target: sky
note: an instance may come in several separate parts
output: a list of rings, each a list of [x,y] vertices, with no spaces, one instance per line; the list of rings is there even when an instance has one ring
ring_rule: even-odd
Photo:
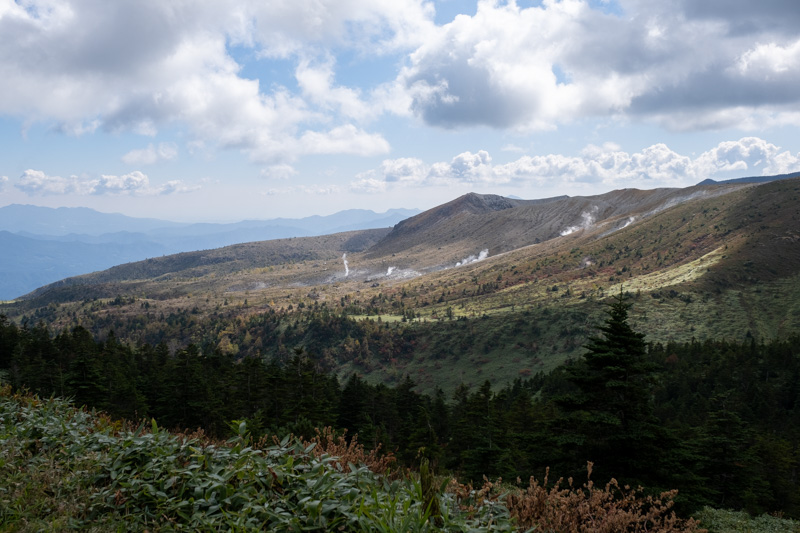
[[[800,171],[800,6],[796,0],[546,0],[539,1],[385,0],[0,0],[0,206],[16,203],[54,207],[79,206],[140,217],[215,222],[331,214],[346,209],[431,208],[471,191],[525,198],[598,194],[621,188],[685,187],[703,180]]]

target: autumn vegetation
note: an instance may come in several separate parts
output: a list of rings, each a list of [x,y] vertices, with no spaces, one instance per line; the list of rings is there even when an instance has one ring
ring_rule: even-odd
[[[309,530],[595,531],[795,531],[800,513],[800,487],[796,473],[800,459],[800,291],[797,180],[753,186],[696,190],[700,198],[661,209],[659,201],[681,197],[683,191],[648,192],[651,212],[637,203],[638,191],[622,191],[641,221],[629,226],[612,205],[604,222],[559,239],[557,227],[517,228],[513,242],[525,244],[530,229],[547,240],[464,266],[390,278],[386,268],[422,269],[447,254],[463,257],[512,221],[533,220],[542,206],[475,211],[486,198],[471,198],[468,213],[457,202],[399,229],[432,239],[389,239],[391,232],[345,234],[313,240],[292,239],[154,259],[65,281],[14,302],[0,304],[0,382],[4,383],[0,467],[0,530]],[[345,250],[351,262],[351,276],[331,274]],[[457,235],[462,217],[480,232]],[[438,215],[450,222],[432,225],[424,222]]]
[[[448,399],[440,389],[434,396],[417,393],[410,377],[393,387],[369,384],[353,374],[342,384],[299,349],[284,362],[250,358],[239,361],[218,352],[205,354],[192,345],[171,354],[165,345],[128,347],[111,336],[101,343],[79,328],[53,336],[45,328],[24,329],[0,319],[0,352],[5,385],[4,474],[12,489],[4,494],[4,523],[21,530],[42,528],[44,515],[64,505],[42,501],[39,512],[21,504],[32,489],[25,472],[47,464],[49,483],[72,492],[85,503],[64,510],[62,526],[109,520],[118,528],[280,529],[341,527],[345,530],[496,530],[537,528],[544,531],[699,531],[703,524],[688,517],[706,507],[731,506],[758,514],[769,511],[796,517],[800,493],[795,480],[796,392],[800,387],[800,362],[795,341],[650,345],[628,323],[629,304],[621,292],[607,307],[606,318],[588,344],[584,356],[550,374],[538,374],[493,392],[488,382],[476,390],[461,386]],[[57,399],[41,400],[50,395],[69,397],[77,404],[110,413],[98,418]],[[305,493],[297,487],[324,487],[325,495]],[[46,501],[59,492],[47,488],[39,496]],[[138,425],[118,420],[151,420]],[[288,471],[281,474],[268,456]],[[560,480],[550,486],[551,470]],[[26,430],[25,420],[39,420]]]

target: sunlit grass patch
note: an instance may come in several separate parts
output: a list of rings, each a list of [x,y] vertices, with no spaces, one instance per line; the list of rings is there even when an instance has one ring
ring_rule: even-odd
[[[709,533],[796,533],[800,531],[800,522],[768,515],[754,517],[743,511],[722,510],[706,507],[695,515],[702,527],[707,529]]]

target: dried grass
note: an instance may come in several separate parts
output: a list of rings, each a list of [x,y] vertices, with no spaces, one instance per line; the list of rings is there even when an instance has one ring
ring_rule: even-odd
[[[380,446],[367,452],[363,445],[358,442],[358,436],[354,435],[348,442],[346,438],[346,431],[338,436],[332,427],[325,427],[323,430],[315,429],[317,435],[309,441],[304,439],[303,444],[307,446],[314,444],[312,452],[315,457],[319,457],[323,455],[328,455],[336,458],[335,462],[345,467],[349,464],[366,466],[373,472],[380,475],[387,475],[395,462],[395,458],[392,453],[380,454]]]
[[[508,494],[504,501],[519,527],[528,528],[536,527],[536,531],[566,533],[616,533],[620,532],[679,533],[685,532],[696,533],[705,532],[694,519],[683,520],[677,517],[672,509],[677,490],[662,492],[658,497],[643,494],[643,488],[621,487],[614,478],[602,488],[595,487],[591,479],[592,463],[588,463],[589,477],[581,487],[575,487],[571,477],[564,486],[562,477],[552,487],[548,487],[548,475],[542,484],[532,477],[526,490]]]

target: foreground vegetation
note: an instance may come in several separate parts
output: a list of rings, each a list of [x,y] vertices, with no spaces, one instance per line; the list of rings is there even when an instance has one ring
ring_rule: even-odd
[[[136,428],[80,410],[59,399],[43,400],[33,395],[13,394],[7,385],[0,390],[0,528],[5,531],[121,530],[182,531],[511,531],[519,528],[552,531],[650,531],[659,532],[698,531],[696,522],[677,519],[671,510],[673,493],[663,494],[662,499],[642,498],[633,491],[619,491],[615,485],[596,490],[589,481],[583,488],[544,487],[533,480],[527,492],[504,492],[488,481],[479,490],[453,482],[435,483],[424,462],[420,476],[386,470],[389,462],[329,434],[308,442],[286,438],[271,445],[253,442],[244,423],[239,423],[237,436],[221,444],[201,435],[172,435],[153,424]]]
[[[2,386],[0,396],[0,531],[216,531],[309,530],[378,531],[523,531],[594,532],[647,531],[664,533],[701,531],[697,521],[682,521],[671,512],[674,491],[661,495],[661,499],[643,497],[639,491],[622,489],[614,482],[597,489],[590,480],[580,488],[532,480],[525,491],[487,481],[478,489],[443,478],[434,479],[424,467],[421,475],[391,468],[392,458],[365,451],[362,446],[326,432],[311,441],[266,439],[254,443],[244,424],[237,425],[237,435],[226,442],[213,441],[201,433],[171,434],[151,423],[137,427],[76,408],[67,401],[11,392],[10,386]],[[695,517],[709,533],[791,533],[800,528],[796,522],[767,515],[754,518],[744,513],[705,508]]]

